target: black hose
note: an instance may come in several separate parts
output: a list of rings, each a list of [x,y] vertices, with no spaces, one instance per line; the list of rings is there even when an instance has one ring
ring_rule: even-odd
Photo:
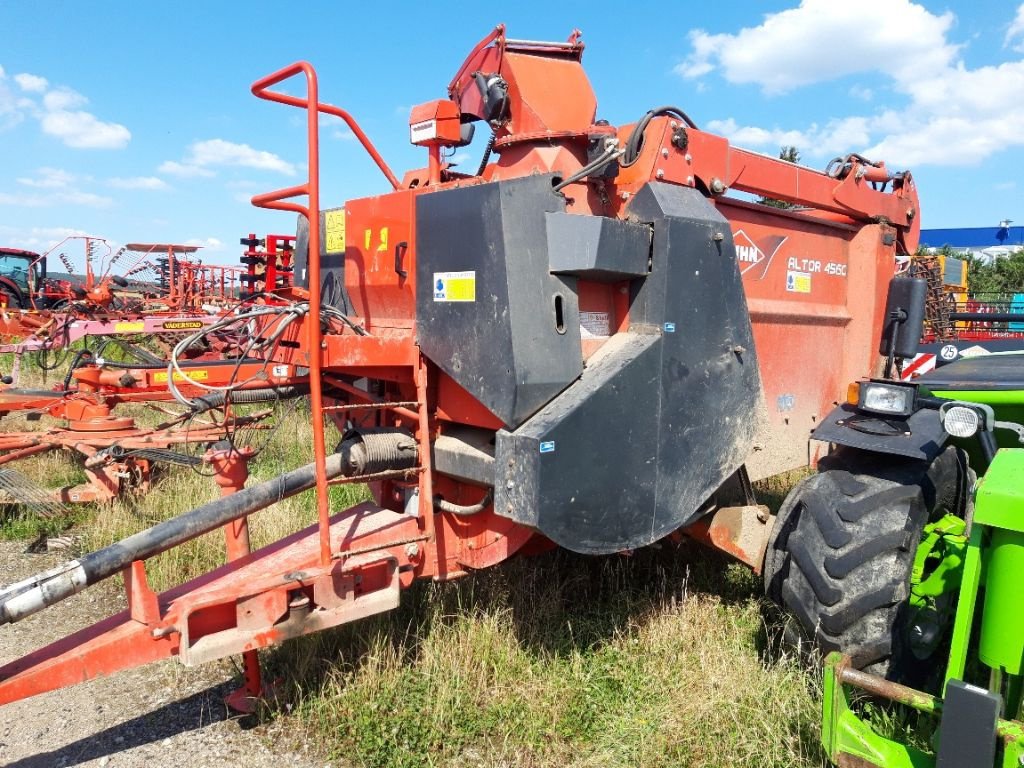
[[[469,516],[477,514],[483,511],[491,504],[493,497],[493,489],[489,489],[484,497],[477,503],[469,505],[458,505],[445,500],[440,496],[434,496],[434,506],[443,512],[463,516]]]
[[[67,373],[64,379],[62,389],[66,391],[70,388],[71,381],[73,377],[73,372],[77,369],[92,361],[94,355],[90,350],[85,349],[77,352]],[[82,361],[87,358],[86,362]]]
[[[279,501],[314,487],[316,483],[316,464],[311,463],[270,480],[241,490],[203,505],[187,513],[160,523],[104,548],[0,590],[0,624],[15,622],[69,597],[87,587],[121,572],[135,560],[145,560]],[[326,475],[328,479],[342,475],[342,458],[338,453],[327,456]]]
[[[649,111],[637,122],[626,143],[625,151],[621,164],[626,168],[637,161],[642,144],[644,132],[652,119],[657,116],[668,115],[674,115],[684,122],[688,127],[697,129],[695,122],[681,109],[671,106],[661,106]]]
[[[485,146],[484,152],[480,163],[475,175],[478,176],[482,176],[491,155],[496,139],[496,132],[492,130],[492,132]]]

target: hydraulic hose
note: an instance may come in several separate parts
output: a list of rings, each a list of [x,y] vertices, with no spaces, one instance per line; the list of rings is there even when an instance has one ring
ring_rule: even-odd
[[[0,624],[13,623],[67,598],[96,583],[119,573],[136,560],[144,560],[284,499],[314,487],[316,481],[315,464],[311,463],[270,480],[244,489],[201,506],[187,513],[160,523],[109,546],[31,577],[0,590]],[[335,453],[326,458],[327,479],[343,474],[344,464],[342,455]]]
[[[444,512],[460,516],[469,516],[477,514],[483,511],[491,504],[493,497],[493,489],[489,489],[485,495],[479,502],[469,505],[459,505],[449,502],[438,496],[434,496],[434,506],[438,509]]]

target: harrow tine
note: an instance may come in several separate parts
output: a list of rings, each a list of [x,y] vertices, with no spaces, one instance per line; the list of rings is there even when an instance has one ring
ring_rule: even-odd
[[[49,492],[35,484],[17,470],[6,468],[0,468],[0,490],[17,504],[23,505],[39,517],[50,518],[68,515],[70,511],[64,504],[56,500]]]

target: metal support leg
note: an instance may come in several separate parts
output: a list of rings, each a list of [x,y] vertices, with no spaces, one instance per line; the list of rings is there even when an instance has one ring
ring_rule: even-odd
[[[228,496],[243,489],[248,476],[248,462],[254,453],[251,448],[236,449],[232,447],[225,449],[210,449],[203,459],[215,468],[217,484],[221,487],[221,497]],[[249,715],[255,711],[257,702],[264,694],[261,672],[257,651],[249,650],[242,653],[243,667],[243,686],[226,696],[226,702],[231,709]],[[231,562],[248,556],[251,552],[247,516],[224,525],[226,557]]]

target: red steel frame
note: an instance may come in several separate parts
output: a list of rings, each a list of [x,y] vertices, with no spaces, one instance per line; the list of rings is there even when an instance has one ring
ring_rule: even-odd
[[[130,610],[0,669],[0,703],[172,655],[189,664],[256,649],[396,606],[400,588],[419,578],[448,579],[502,561],[536,537],[533,530],[486,510],[470,517],[434,512],[434,488],[461,505],[480,500],[480,490],[431,473],[431,441],[451,422],[498,429],[500,423],[452,380],[437,374],[415,345],[412,281],[366,270],[370,255],[357,243],[346,250],[346,259],[365,269],[345,271],[357,307],[352,322],[375,333],[321,332],[320,258],[319,113],[344,119],[388,179],[394,193],[347,204],[349,221],[393,227],[392,243],[408,239],[408,270],[416,261],[409,207],[417,194],[450,184],[468,184],[550,170],[568,177],[586,162],[579,143],[591,131],[615,132],[606,126],[592,126],[593,106],[590,88],[551,88],[551,71],[578,85],[586,80],[577,69],[581,45],[576,34],[565,44],[527,44],[532,51],[558,51],[550,71],[526,55],[498,29],[476,47],[448,90],[463,111],[473,109],[474,90],[463,87],[472,70],[500,71],[509,79],[512,97],[530,103],[525,124],[502,127],[496,139],[502,156],[477,179],[450,175],[430,146],[427,168],[397,180],[347,111],[319,102],[316,74],[309,63],[298,62],[258,81],[251,89],[257,97],[306,110],[309,176],[305,183],[252,198],[256,206],[302,214],[309,220],[309,311],[296,332],[300,347],[287,360],[308,367],[314,432],[318,524],[158,597],[149,590],[141,562],[124,572]],[[895,195],[872,187],[892,179],[883,167],[851,158],[848,175],[838,178],[730,147],[726,140],[690,128],[687,152],[674,151],[675,120],[658,116],[650,122],[640,157],[615,180],[615,196],[605,200],[583,180],[566,186],[569,212],[621,216],[630,196],[653,179],[703,188],[752,242],[780,230],[808,249],[824,247],[850,280],[828,281],[818,296],[787,296],[777,284],[765,281],[773,262],[767,255],[753,261],[762,275],[744,274],[767,394],[777,396],[778,369],[809,353],[806,344],[848,345],[833,376],[844,381],[863,375],[876,364],[871,342],[881,321],[880,306],[896,249],[914,250],[918,223],[916,191],[908,173]],[[324,418],[368,411],[413,428],[421,453],[416,468],[340,479],[344,482],[372,481],[380,500],[330,515]],[[615,292],[581,282],[580,299],[606,306],[618,331],[629,328],[628,306]],[[730,187],[811,206],[812,210],[790,213],[765,209],[721,196]],[[419,489],[418,516],[398,514],[394,494],[403,484]],[[340,374],[385,382],[384,398],[353,387]],[[300,73],[306,80],[305,98],[269,90]],[[808,414],[840,393],[831,378],[817,387]],[[324,403],[324,382],[348,395],[336,404]],[[781,405],[772,426],[781,435],[790,421]],[[695,535],[720,542],[722,530],[707,526]],[[258,696],[258,676],[247,675],[247,695]],[[867,287],[869,295],[856,295],[850,285]],[[791,425],[806,436],[806,424]],[[306,205],[289,199],[306,195]]]

